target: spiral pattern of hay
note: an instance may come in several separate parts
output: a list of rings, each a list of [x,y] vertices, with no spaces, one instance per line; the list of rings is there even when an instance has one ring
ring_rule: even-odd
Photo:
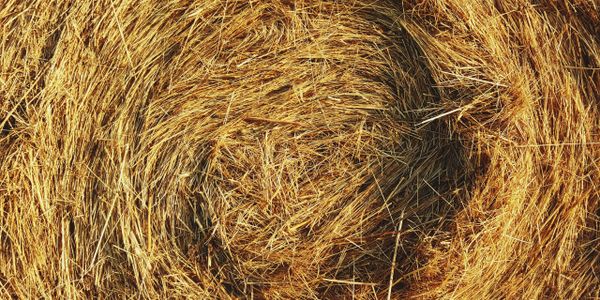
[[[11,298],[375,299],[430,298],[490,299],[600,298],[600,164],[600,4],[596,0],[542,1],[474,1],[184,0],[29,1],[9,0],[0,4],[0,125],[0,298]]]

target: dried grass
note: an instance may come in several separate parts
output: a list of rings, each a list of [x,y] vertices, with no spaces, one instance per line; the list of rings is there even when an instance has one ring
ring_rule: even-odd
[[[166,1],[32,1],[6,0],[0,4],[0,298],[57,298],[344,299],[454,298],[465,299],[583,299],[600,297],[600,212],[598,183],[600,178],[600,4],[596,0],[542,1],[330,1],[242,0]]]

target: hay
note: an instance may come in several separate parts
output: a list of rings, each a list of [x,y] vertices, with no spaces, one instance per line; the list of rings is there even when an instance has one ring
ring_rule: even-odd
[[[600,119],[600,4],[592,0],[550,1],[235,1],[29,1],[9,0],[0,5],[0,125],[0,294],[2,298],[175,298],[230,299],[401,298],[522,299],[600,297],[599,139]]]

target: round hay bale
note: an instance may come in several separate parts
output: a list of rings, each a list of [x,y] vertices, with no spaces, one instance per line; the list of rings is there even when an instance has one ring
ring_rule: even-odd
[[[232,50],[223,64],[207,66],[207,76],[201,80],[207,83],[230,77],[223,89],[199,84],[184,92],[189,100],[181,104],[189,107],[164,123],[169,124],[180,122],[189,132],[201,132],[211,127],[210,142],[195,150],[204,161],[196,176],[203,177],[197,184],[200,204],[214,230],[207,238],[213,245],[225,278],[238,290],[297,299],[316,294],[319,288],[324,291],[344,281],[369,282],[375,278],[386,280],[380,268],[389,269],[390,259],[385,257],[396,237],[394,231],[407,228],[403,241],[411,230],[417,231],[437,226],[436,213],[446,214],[456,205],[441,196],[466,178],[461,152],[438,122],[422,122],[428,111],[437,109],[439,101],[430,75],[418,47],[400,25],[396,14],[386,14],[364,4],[346,5],[325,2],[318,6],[297,6],[295,11],[271,4],[244,7],[235,13],[244,17],[246,27],[220,35]],[[190,124],[188,112],[195,109],[213,114],[212,120]],[[235,28],[237,19],[224,21],[224,28]]]
[[[374,1],[284,0],[60,1],[56,2],[7,0],[0,9],[0,298],[131,298],[257,299],[544,298],[576,299],[599,298],[599,181],[600,19],[595,1]]]

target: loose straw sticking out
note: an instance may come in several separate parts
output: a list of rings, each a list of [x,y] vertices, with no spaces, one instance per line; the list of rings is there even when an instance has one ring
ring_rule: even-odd
[[[429,123],[433,121],[449,115],[457,112],[462,110],[461,108],[457,108],[450,111],[448,111],[436,116],[425,120],[419,123],[418,125],[423,125]]]
[[[389,280],[388,289],[387,299],[390,300],[392,296],[392,289],[394,285],[394,274],[396,267],[397,252],[400,240],[401,229],[404,221],[404,212],[403,210],[400,216],[400,221],[397,228],[397,231],[395,240],[394,249],[391,267]]]

